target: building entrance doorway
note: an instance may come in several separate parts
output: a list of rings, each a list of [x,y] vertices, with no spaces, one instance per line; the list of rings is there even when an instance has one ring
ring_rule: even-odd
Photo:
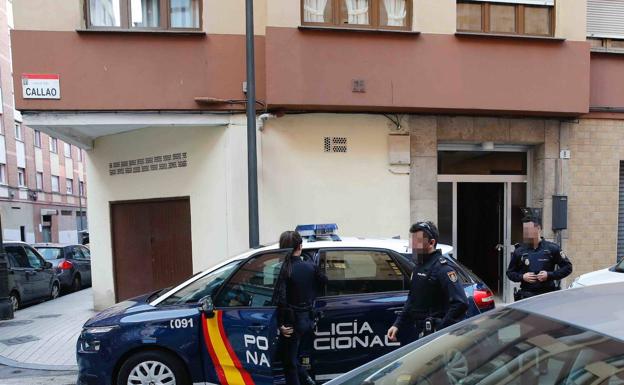
[[[440,231],[440,242],[452,245],[455,258],[474,272],[505,302],[513,302],[513,284],[507,279],[505,273],[510,260],[513,244],[522,241],[521,207],[525,207],[528,201],[527,170],[527,162],[528,156],[526,151],[517,151],[513,154],[481,151],[440,151],[438,155],[439,168],[438,173],[438,223]]]

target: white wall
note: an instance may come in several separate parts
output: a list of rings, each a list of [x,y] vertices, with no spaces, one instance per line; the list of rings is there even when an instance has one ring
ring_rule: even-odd
[[[409,203],[409,175],[397,175],[389,172],[388,153],[388,120],[381,115],[349,114],[303,114],[268,120],[261,136],[262,160],[259,175],[262,187],[261,210],[261,242],[266,243],[277,240],[282,231],[295,228],[296,224],[319,223],[337,223],[342,236],[390,237],[400,235],[404,239],[408,234],[410,216]],[[323,147],[324,136],[333,137],[347,137],[348,153],[325,153]]]
[[[227,187],[227,183],[237,182],[241,174],[245,175],[246,171],[239,170],[246,153],[244,142],[245,129],[243,124],[233,124],[228,130],[224,127],[186,127],[148,128],[97,139],[87,158],[87,162],[90,239],[93,270],[99,273],[93,275],[94,301],[97,309],[111,305],[114,300],[114,286],[112,264],[112,245],[110,233],[110,201],[190,196],[192,237],[193,267],[195,273],[246,249],[247,245],[246,218],[246,183],[242,186]],[[126,175],[109,176],[109,163],[177,152],[186,152],[188,157],[188,167]],[[245,218],[245,223],[238,223],[239,218]]]

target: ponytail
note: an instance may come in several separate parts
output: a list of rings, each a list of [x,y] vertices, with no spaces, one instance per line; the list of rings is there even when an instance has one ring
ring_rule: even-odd
[[[290,253],[288,253],[284,261],[283,266],[283,271],[285,271],[287,278],[290,278],[292,271],[292,256],[294,251],[299,248],[302,244],[302,237],[298,232],[294,231],[285,231],[280,235],[279,244],[279,249],[292,249]]]

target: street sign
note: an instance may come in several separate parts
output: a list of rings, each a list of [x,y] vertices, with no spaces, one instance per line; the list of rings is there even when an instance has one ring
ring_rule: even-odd
[[[22,83],[23,99],[60,99],[60,76],[57,74],[22,74]]]

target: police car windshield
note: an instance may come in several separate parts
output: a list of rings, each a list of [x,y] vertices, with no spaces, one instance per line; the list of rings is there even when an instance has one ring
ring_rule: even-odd
[[[186,286],[171,295],[162,301],[158,306],[176,305],[180,305],[188,303],[195,303],[204,297],[214,294],[216,290],[230,275],[241,262],[241,260],[233,261],[219,268]]]
[[[624,259],[621,260],[623,261],[621,261],[616,265],[615,270],[618,272],[624,273]]]
[[[361,376],[350,377],[343,384],[337,378],[336,385],[370,385],[493,384],[624,384],[624,342],[607,336],[515,309],[508,308],[501,311],[479,317],[424,344],[416,344],[413,350],[390,363],[383,362],[383,367],[372,368]],[[595,370],[602,367],[606,370]]]

